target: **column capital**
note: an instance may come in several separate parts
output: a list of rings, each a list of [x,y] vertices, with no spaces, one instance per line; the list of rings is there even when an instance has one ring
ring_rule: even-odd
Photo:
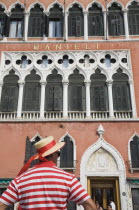
[[[7,10],[5,10],[4,12],[9,18],[11,16],[11,12]]]
[[[69,82],[67,81],[65,81],[61,83],[65,86],[68,86],[69,84]]]
[[[85,86],[90,86],[91,84],[91,82],[89,81],[84,82],[85,84]]]
[[[131,78],[128,82],[129,84],[133,84],[133,80]]]
[[[69,16],[69,11],[65,11],[65,16]]]
[[[87,16],[89,12],[87,11],[83,11],[83,14]]]
[[[30,14],[30,12],[28,11],[24,11],[24,15],[27,16],[31,15]]]
[[[18,82],[19,86],[23,86],[25,83],[25,81],[19,80]]]
[[[108,85],[109,86],[113,84],[113,80],[108,80],[106,81]]]
[[[48,83],[45,81],[40,81],[41,86],[46,85]]]
[[[3,83],[3,81],[0,81],[0,87],[2,87]]]
[[[47,16],[51,15],[49,14],[51,13],[47,11],[43,11],[43,13]]]
[[[128,13],[128,9],[123,9],[124,14],[125,13]]]

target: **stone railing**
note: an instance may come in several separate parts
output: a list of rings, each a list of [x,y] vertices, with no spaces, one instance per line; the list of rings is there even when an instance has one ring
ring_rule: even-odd
[[[85,119],[86,116],[86,112],[84,111],[69,111],[68,114],[68,118],[71,119]]]
[[[127,119],[132,118],[132,111],[115,111],[114,113],[114,117],[117,119],[118,118]]]
[[[17,113],[15,112],[0,112],[0,120],[2,121],[11,120],[15,121],[14,120],[34,120],[39,121],[44,120],[48,121],[57,120],[86,120],[95,120],[100,119],[104,120],[115,119],[132,119],[132,111],[114,111],[114,116],[113,118],[109,118],[109,111],[91,111],[91,115],[90,117],[86,117],[86,112],[84,111],[68,111],[68,116],[67,118],[63,117],[63,112],[61,111],[52,111],[44,112],[44,117],[42,118],[40,117],[40,113],[38,110],[37,112],[33,111],[29,112],[30,111],[23,111],[21,115],[21,118],[17,118]]]
[[[91,111],[91,118],[96,119],[105,119],[109,118],[109,112],[107,111]]]

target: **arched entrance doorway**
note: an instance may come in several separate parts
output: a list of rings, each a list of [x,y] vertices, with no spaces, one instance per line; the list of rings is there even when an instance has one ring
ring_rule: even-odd
[[[106,209],[109,202],[109,198],[112,197],[116,205],[116,209],[119,210],[123,210],[127,209],[127,195],[126,184],[125,186],[126,180],[125,167],[123,159],[119,152],[111,145],[106,142],[103,138],[101,133],[100,132],[100,137],[97,142],[89,147],[82,156],[80,170],[81,168],[81,181],[82,185],[86,188],[88,192],[94,200],[95,201],[99,201],[102,205],[104,209]]]

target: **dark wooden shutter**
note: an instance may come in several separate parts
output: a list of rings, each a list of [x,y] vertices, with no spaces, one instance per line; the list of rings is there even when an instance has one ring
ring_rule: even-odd
[[[32,87],[29,83],[29,85],[27,84],[24,88],[24,97],[23,110],[26,111],[39,111],[40,99],[40,87],[38,86],[34,86],[32,83]]]
[[[46,95],[45,99],[46,103],[45,102],[46,111],[53,111],[53,102],[54,104],[53,97],[53,86],[47,85],[46,88]]]
[[[138,35],[139,33],[139,14],[134,13],[136,14],[130,14],[130,12],[128,16],[129,30],[129,34],[132,35]]]
[[[6,112],[12,112],[17,111],[18,95],[18,86],[8,85],[4,85],[2,91],[1,106],[1,111]]]
[[[82,111],[83,109],[83,101],[84,99],[82,93],[83,89],[82,86],[80,86],[70,85],[69,88],[69,109],[72,111]]]
[[[9,37],[10,23],[10,17],[8,15],[6,18],[6,32],[5,33],[6,37]]]
[[[139,139],[136,135],[133,139],[134,140],[130,142],[130,146],[131,156],[132,168],[139,168]]]
[[[32,17],[31,15],[30,19],[29,24],[28,28],[29,26],[28,31],[29,31],[28,34],[29,32],[29,37],[40,37],[44,34],[42,34],[43,30],[42,27],[44,23],[42,17],[40,16],[34,16]]]
[[[64,147],[59,151],[61,151],[60,158],[60,167],[66,168],[70,168],[73,167],[73,143],[67,135],[64,139],[65,143],[66,143]]]
[[[95,14],[95,15],[90,16],[89,19],[89,35],[92,36],[102,36],[103,34],[103,27],[102,16],[100,15]]]
[[[79,36],[77,37],[81,36],[81,29],[82,25],[81,22],[81,18],[82,17],[78,16],[76,18],[76,36]]]
[[[63,99],[62,94],[62,86],[55,86],[54,89],[54,110],[57,111],[61,110],[62,112],[62,106],[63,102],[62,97]]]
[[[129,87],[125,84],[127,83],[115,83],[113,86],[113,98],[114,106],[114,110],[130,110],[131,108],[130,98]]]
[[[76,36],[76,17],[72,17],[71,20],[71,36]]]
[[[107,109],[107,101],[108,99],[107,94],[107,90],[105,85],[97,84],[96,85],[92,85],[91,88],[91,110],[102,111],[108,110]]]

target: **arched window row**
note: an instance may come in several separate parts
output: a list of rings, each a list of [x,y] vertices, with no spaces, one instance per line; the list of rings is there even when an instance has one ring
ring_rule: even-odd
[[[64,12],[62,6],[56,3],[50,8],[49,12],[42,7],[39,3],[35,4],[33,8],[30,9],[30,11],[25,13],[25,9],[20,4],[16,4],[14,8],[12,8],[10,14],[7,15],[5,12],[5,8],[0,4],[0,34],[1,38],[6,37],[16,38],[20,38],[24,37],[25,41],[29,37],[50,37],[48,38],[57,37],[63,37],[66,39],[69,37],[83,37],[88,40],[88,36],[104,36],[108,38],[108,36],[121,36],[125,35],[127,39],[131,35],[139,35],[139,26],[138,22],[139,12],[139,6],[138,2],[134,1],[128,6],[127,10],[123,10],[122,6],[115,2],[110,5],[107,10],[104,11],[100,5],[96,3],[91,4],[86,12],[78,3],[74,3],[68,10]],[[108,30],[106,30],[107,26],[108,24]]]
[[[103,69],[107,71],[111,70],[112,72],[119,67],[123,69],[129,69],[130,65],[130,62],[128,58],[130,52],[126,51],[101,51],[97,52],[97,51],[88,52],[84,51],[80,53],[72,52],[63,52],[57,53],[54,58],[53,53],[49,51],[48,53],[46,52],[36,53],[36,55],[32,54],[32,52],[25,53],[20,53],[15,57],[12,55],[15,53],[3,53],[3,59],[1,63],[1,68],[7,70],[12,68],[16,69],[22,73],[26,70],[30,70],[34,68],[37,70],[42,71],[46,71],[54,69],[52,68],[60,69],[65,74],[69,71],[73,71],[76,67],[84,71],[89,70],[89,71],[94,70],[97,68],[99,68]]]
[[[72,119],[81,119],[88,118],[92,119],[101,118],[106,119],[110,117],[115,118],[130,118],[135,117],[134,101],[133,94],[133,85],[128,76],[119,68],[115,74],[114,73],[111,81],[107,81],[106,76],[98,69],[90,76],[90,81],[86,82],[84,76],[80,73],[78,69],[75,69],[72,74],[69,75],[67,83],[62,81],[62,77],[57,70],[53,70],[52,73],[47,76],[46,81],[41,82],[41,77],[37,75],[35,70],[32,70],[30,74],[26,76],[25,83],[19,81],[18,84],[19,77],[13,73],[16,73],[12,70],[10,74],[4,77],[3,84],[0,88],[1,96],[1,101],[0,106],[1,114],[0,116],[9,116],[13,113],[15,118],[28,119],[43,119],[41,118],[50,119],[59,119],[63,118]]]

